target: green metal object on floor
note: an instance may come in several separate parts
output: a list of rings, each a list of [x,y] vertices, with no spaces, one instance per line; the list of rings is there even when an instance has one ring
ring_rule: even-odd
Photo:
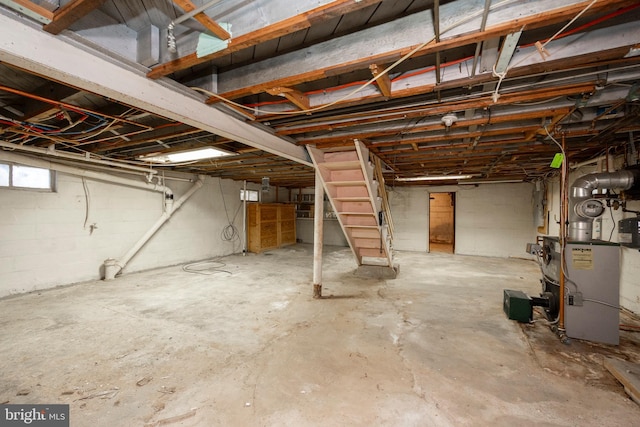
[[[529,298],[523,291],[505,289],[503,293],[503,309],[508,318],[520,322],[527,323],[532,320],[532,306]]]

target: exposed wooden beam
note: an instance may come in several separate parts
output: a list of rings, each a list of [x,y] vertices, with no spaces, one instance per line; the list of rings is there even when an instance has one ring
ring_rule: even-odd
[[[507,105],[519,102],[530,102],[539,101],[552,98],[558,96],[564,96],[592,92],[595,90],[595,84],[592,82],[575,85],[570,85],[554,88],[546,88],[510,94],[505,94],[494,104],[490,96],[486,96],[481,98],[454,102],[445,103],[427,107],[422,113],[422,115],[438,115],[447,113],[453,111],[463,111],[469,108],[480,108],[489,107],[493,105]],[[320,138],[315,138],[297,139],[300,144],[308,144],[322,142],[336,141],[343,139],[353,138],[353,135],[343,134],[332,136],[324,136]],[[369,137],[373,135],[367,135],[360,131],[359,137]],[[420,114],[418,111],[411,114]],[[400,110],[398,113],[403,114]],[[477,124],[483,124],[479,122]]]
[[[196,20],[217,37],[223,40],[227,40],[230,39],[231,35],[204,12],[196,13],[193,18]],[[198,8],[189,0],[172,0],[176,4],[186,12],[188,13]]]
[[[326,76],[345,73],[364,69],[373,63],[383,63],[392,62],[415,49],[419,44],[414,44],[394,50],[385,50],[385,44],[381,43],[372,50],[369,37],[362,32],[315,45],[311,48],[317,56],[321,57],[324,65],[309,62],[307,50],[298,51],[252,64],[250,67],[236,69],[219,75],[219,86],[222,97],[229,99],[235,99],[263,92],[272,87],[279,86],[289,87],[326,78]],[[443,39],[439,43],[431,42],[420,49],[414,56],[426,55],[447,49],[454,48],[505,35],[518,31],[525,25],[529,30],[567,21],[585,8],[592,1],[583,1],[574,4],[519,17],[487,27],[484,32],[477,31]],[[388,29],[395,30],[395,34],[388,34],[387,39],[409,30],[402,25],[407,20],[407,25],[411,25],[413,29],[410,33],[417,32],[424,33],[424,23],[418,19],[422,13],[418,13],[396,21]],[[590,15],[607,9],[635,4],[633,0],[612,0],[604,4],[597,2],[585,13]],[[339,46],[350,46],[350,54],[354,59],[345,58],[346,52],[342,52]],[[366,50],[379,52],[363,58],[361,54],[366,44]],[[218,98],[210,97],[208,103],[219,102]],[[330,55],[330,51],[341,51],[341,55]],[[327,65],[330,56],[334,63]],[[321,55],[325,50],[328,55]]]
[[[227,49],[200,57],[193,53],[155,67],[146,75],[150,78],[156,79],[187,68],[254,46],[292,33],[336,18],[341,15],[367,7],[381,2],[381,0],[364,0],[357,2],[350,0],[337,0],[313,9],[309,11],[275,23],[250,33],[238,35],[231,40]]]
[[[172,128],[146,132],[151,134],[136,138],[131,138],[127,141],[122,141],[114,144],[113,142],[108,143],[103,141],[97,142],[94,146],[90,147],[92,152],[102,153],[111,152],[128,148],[131,148],[147,144],[159,140],[170,142],[170,139],[198,134],[203,132],[202,130],[189,127],[185,129],[185,125],[180,125],[178,130],[173,130]],[[159,144],[158,146],[159,150],[161,147]]]
[[[335,119],[334,121],[318,124],[313,124],[291,128],[279,129],[275,127],[278,134],[285,135],[292,135],[323,131],[335,131],[338,129],[375,123],[382,123],[433,116],[437,116],[450,111],[460,111],[455,103],[446,103],[443,105],[435,105],[432,110],[428,108],[418,109],[409,112],[403,111],[388,115],[383,119],[374,112],[371,117],[350,121]],[[551,111],[558,111],[558,108],[547,108],[543,110],[518,113],[504,114],[492,117],[491,123],[497,123],[502,120],[509,120],[509,117],[516,116],[520,120],[547,116],[552,115]],[[460,127],[478,125],[487,125],[488,118],[471,118],[469,119],[464,119],[456,123],[455,127]],[[403,133],[410,133],[436,129],[442,127],[441,122],[436,125],[416,125]],[[397,129],[388,129],[393,133],[398,133]],[[563,107],[559,110],[564,111],[570,109]]]
[[[302,110],[308,110],[310,107],[308,96],[297,90],[291,88],[283,87],[273,87],[275,88],[268,89],[267,92],[268,93],[275,96],[283,96],[295,105]]]
[[[290,141],[273,134],[270,130],[252,123],[247,123],[217,109],[211,108],[202,108],[203,100],[191,91],[174,82],[155,82],[133,70],[119,65],[110,60],[94,54],[41,30],[17,22],[12,18],[0,14],[0,28],[6,29],[4,37],[0,38],[0,54],[5,62],[19,68],[28,69],[34,73],[43,75],[93,93],[97,93],[116,101],[217,135],[279,155],[285,158],[310,165],[305,147],[298,147]],[[67,59],[74,58],[74,62]]]
[[[509,71],[509,78],[521,77],[533,74],[559,72],[567,70],[574,71],[600,68],[608,66],[617,67],[638,63],[640,57],[628,58],[621,58],[628,52],[629,46],[599,52],[596,59],[593,54],[587,54],[554,61],[549,61],[539,64],[515,68]],[[478,75],[473,78],[464,78],[446,81],[441,84],[441,89],[449,89],[464,86],[477,86],[496,79],[490,74]],[[436,85],[430,84],[415,86],[409,89],[398,89],[393,92],[393,99],[433,93]],[[385,100],[380,93],[337,103],[332,108],[360,105]],[[334,116],[344,124],[361,116],[365,121],[372,113],[351,113],[353,114]],[[295,134],[297,129],[303,121],[297,120],[295,124],[289,126],[285,125],[277,127],[278,133],[283,134]],[[407,110],[397,109],[398,113],[406,114],[406,118],[415,117],[416,109]],[[375,117],[372,121],[388,120],[395,120],[388,113],[382,117]],[[275,115],[263,115],[258,118],[259,121],[272,121]],[[447,105],[446,102],[441,104],[435,104],[428,108],[436,108],[442,105]],[[487,98],[486,106],[490,106],[494,101]],[[503,87],[503,92],[508,92],[508,87]],[[498,100],[497,105],[504,101]],[[595,58],[598,62],[593,62]]]
[[[405,145],[410,146],[411,143],[423,144],[448,142],[456,140],[461,140],[467,137],[483,136],[484,137],[514,135],[524,137],[528,131],[537,130],[540,126],[537,125],[533,126],[523,126],[511,128],[486,131],[479,131],[470,133],[466,132],[462,132],[458,134],[444,134],[427,137],[419,137],[394,140],[371,144],[371,147],[377,147],[375,148]],[[330,143],[322,143],[316,145],[320,148],[335,145]]]
[[[298,139],[298,142],[302,144],[335,142],[356,137],[372,140],[374,138],[398,135],[404,137],[412,134],[436,131],[444,131],[444,127],[441,123],[420,125],[408,130],[404,130],[406,124],[402,123],[398,126],[369,130],[371,131],[354,130],[352,135],[348,135],[342,134],[334,136],[324,136],[317,139]],[[510,122],[520,123],[526,120],[545,118],[558,114],[563,117],[571,110],[571,106],[562,108],[556,108],[527,112],[507,114],[503,114],[498,116],[475,118],[467,120],[460,120],[453,125],[452,129],[463,129],[472,126],[484,126],[492,124],[512,123]]]
[[[390,99],[392,95],[391,92],[391,80],[388,72],[380,77],[376,81],[377,85],[382,95]],[[377,64],[371,64],[369,67],[373,76],[374,77],[378,77],[385,68],[385,67],[381,66]]]
[[[72,0],[56,11],[53,16],[52,22],[43,26],[44,30],[52,34],[58,34],[70,26],[79,19],[81,18],[106,2],[106,0]]]

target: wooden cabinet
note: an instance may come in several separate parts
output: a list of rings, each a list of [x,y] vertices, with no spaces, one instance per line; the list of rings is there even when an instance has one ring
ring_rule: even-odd
[[[290,204],[260,203],[249,203],[247,207],[248,241],[248,250],[256,253],[290,244],[296,243],[295,206]]]

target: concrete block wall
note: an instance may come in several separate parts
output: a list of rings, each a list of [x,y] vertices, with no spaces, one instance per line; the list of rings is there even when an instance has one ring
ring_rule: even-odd
[[[393,220],[394,230],[393,248],[399,250],[426,252],[428,249],[428,241],[429,219],[428,215],[429,201],[429,194],[425,187],[412,186],[408,187],[397,187],[388,192],[389,202]]]
[[[161,193],[90,180],[86,180],[89,197],[89,215],[85,224],[87,201],[81,177],[57,173],[57,192],[43,192],[0,188],[0,296],[30,291],[101,278],[103,261],[108,258],[118,258],[125,254],[156,221],[163,212],[163,197]],[[214,257],[241,251],[241,241],[231,242],[221,240],[221,233],[228,224],[227,213],[238,229],[242,229],[242,212],[238,212],[240,183],[208,177],[203,187],[192,196],[142,249],[123,270],[123,274],[136,271]],[[190,188],[190,182],[167,181],[167,185],[173,190],[176,200]]]
[[[348,246],[348,243],[340,225],[337,219],[325,219],[323,225],[323,245],[344,246]],[[304,243],[313,243],[314,239],[314,219],[297,219],[296,224],[296,232],[298,241]]]
[[[637,249],[622,247],[621,252],[620,299],[621,306],[639,315],[640,315],[640,251]]]
[[[461,186],[457,194],[456,223],[456,253],[472,255],[527,258],[526,243],[534,242],[536,237],[533,210],[533,185],[528,183],[508,183],[506,184],[484,184],[477,187],[471,186]]]
[[[466,185],[458,186],[394,188],[390,193],[390,202],[395,227],[394,248],[400,250],[427,251],[429,220],[429,193],[456,192],[455,254],[528,258],[526,251],[526,243],[535,242],[535,228],[533,222],[533,185],[528,183],[516,183],[514,184],[487,184],[475,186]]]

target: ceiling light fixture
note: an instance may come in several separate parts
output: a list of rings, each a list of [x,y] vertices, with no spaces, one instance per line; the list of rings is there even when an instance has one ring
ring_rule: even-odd
[[[156,154],[145,156],[141,156],[140,160],[156,163],[176,163],[185,162],[232,155],[232,153],[209,147],[207,148],[162,154]]]
[[[474,175],[469,174],[465,175],[436,175],[430,176],[408,177],[405,178],[401,177],[396,177],[396,181],[406,182],[421,181],[426,181],[449,180],[453,180],[468,179],[473,177]]]
[[[502,180],[486,180],[466,181],[460,184],[468,185],[489,184],[494,184],[515,183],[521,183],[524,181],[521,179],[506,179]]]
[[[446,127],[447,129],[458,120],[457,116],[454,114],[448,114],[444,116],[443,116],[441,120]]]

